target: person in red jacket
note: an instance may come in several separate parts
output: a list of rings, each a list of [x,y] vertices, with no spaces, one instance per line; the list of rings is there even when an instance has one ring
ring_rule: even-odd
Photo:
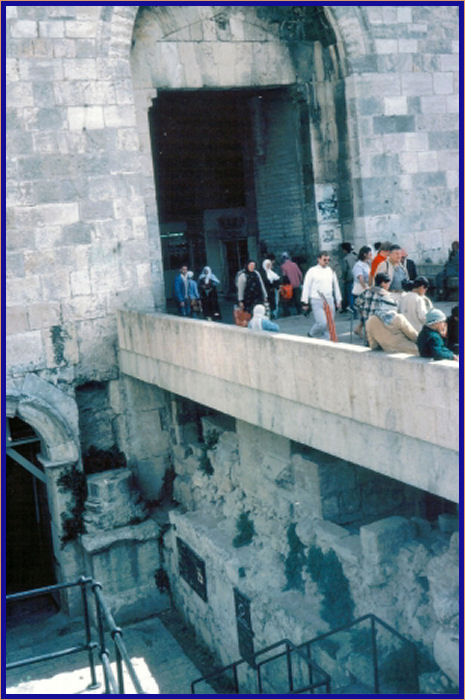
[[[374,283],[374,279],[376,274],[377,266],[382,262],[388,257],[390,249],[392,244],[387,241],[380,244],[379,250],[377,254],[373,260],[371,266],[371,270],[369,282],[370,286]]]
[[[297,316],[301,313],[300,293],[300,289],[302,282],[302,272],[296,263],[292,261],[290,256],[287,252],[283,252],[281,258],[282,262],[281,267],[282,274],[288,277],[293,289],[293,297],[289,304],[289,310],[291,304],[294,304]]]

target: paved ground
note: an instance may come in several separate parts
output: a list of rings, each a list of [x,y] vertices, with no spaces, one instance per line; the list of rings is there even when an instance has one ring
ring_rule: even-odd
[[[212,669],[199,670],[183,650],[181,646],[157,616],[124,628],[123,636],[127,649],[144,692],[151,695],[190,694],[190,682]],[[97,679],[100,685],[95,689],[89,688],[91,678],[86,652],[11,670],[6,673],[6,691],[8,695],[17,694],[29,697],[35,695],[73,695],[102,694],[104,690],[101,666],[97,665]],[[7,662],[69,648],[74,645],[84,643],[83,623],[72,621],[61,613],[50,614],[49,608],[42,614],[35,614],[32,620],[21,622],[7,629]],[[125,675],[125,693],[136,692],[126,672]],[[202,693],[214,692],[202,685]],[[113,650],[111,639],[107,643],[109,650]],[[111,663],[113,670],[116,676],[115,664]]]
[[[358,324],[357,319],[351,323],[351,315],[349,312],[343,313],[336,312],[336,331],[339,342],[349,343],[361,346],[365,345],[364,341],[357,336],[353,331]],[[287,317],[277,318],[277,322],[280,328],[280,332],[293,335],[306,336],[313,323],[313,316],[311,313],[307,318],[302,314],[298,316],[294,315]],[[222,299],[220,302],[223,318],[222,323],[233,324],[233,313],[234,301]],[[451,301],[447,302],[434,302],[434,306],[444,311],[448,316],[453,306],[457,305],[458,301]],[[175,313],[175,310],[172,304],[168,304],[168,311]]]

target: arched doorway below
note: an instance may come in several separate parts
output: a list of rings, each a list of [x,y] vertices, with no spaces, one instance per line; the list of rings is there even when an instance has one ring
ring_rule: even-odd
[[[37,457],[41,449],[40,439],[32,428],[20,418],[7,418],[6,470],[5,477],[5,531],[6,535],[5,586],[6,594],[47,586],[56,583],[47,494],[44,471]],[[30,613],[40,610],[56,608],[51,597],[47,596],[21,604],[21,610]],[[9,604],[9,613],[15,616],[16,608],[14,603]]]

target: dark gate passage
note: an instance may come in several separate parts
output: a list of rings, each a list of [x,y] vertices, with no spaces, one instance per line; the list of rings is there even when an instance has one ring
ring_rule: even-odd
[[[309,232],[306,172],[310,170],[309,144],[302,137],[302,102],[293,86],[253,88],[206,90],[159,90],[148,115],[151,132],[158,215],[161,236],[166,297],[171,298],[174,277],[183,262],[198,275],[206,263],[220,279],[222,293],[235,293],[234,279],[237,272],[249,256],[261,259],[266,251],[279,253],[275,246],[303,251],[307,247]],[[235,220],[236,226],[228,225]]]
[[[36,457],[40,450],[40,440],[30,427],[19,418],[8,420],[7,448],[5,481],[6,503],[5,527],[6,535],[6,594],[54,584],[55,578],[46,485],[40,477],[42,469]],[[31,469],[36,469],[36,477],[25,466],[29,464]]]

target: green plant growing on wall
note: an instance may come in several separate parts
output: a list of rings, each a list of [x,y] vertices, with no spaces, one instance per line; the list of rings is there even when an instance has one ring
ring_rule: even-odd
[[[307,569],[323,598],[321,606],[321,616],[329,624],[331,629],[350,623],[353,619],[354,603],[351,596],[349,583],[343,572],[342,567],[334,551],[330,550],[325,554],[318,546],[312,545],[309,549],[307,560]]]
[[[208,456],[205,450],[199,460],[199,465],[198,467],[200,471],[209,476],[214,473],[214,469]]]
[[[302,574],[305,563],[304,545],[302,543],[296,533],[296,523],[291,523],[288,528],[287,533],[287,539],[289,547],[289,552],[285,561],[285,566],[286,584],[283,590],[298,590],[304,593],[305,583]]]
[[[83,517],[85,503],[87,496],[87,484],[85,474],[74,465],[65,470],[57,480],[58,489],[60,493],[68,494],[72,497],[66,512],[61,513],[62,528],[63,532],[61,538],[62,548],[68,543],[76,539],[78,535],[86,532]]]
[[[65,359],[65,344],[66,340],[70,338],[69,334],[62,326],[58,325],[51,326],[50,332],[55,361],[57,365],[61,365]]]
[[[163,567],[159,567],[155,572],[155,581],[157,588],[160,593],[169,592],[170,590],[170,585],[169,578],[167,573]]]
[[[233,546],[237,548],[250,544],[255,534],[254,523],[249,517],[249,511],[240,514],[236,522],[237,535],[233,538]]]
[[[213,430],[208,431],[204,439],[205,449],[210,450],[215,448],[219,440],[220,434],[218,431],[213,429]]]

